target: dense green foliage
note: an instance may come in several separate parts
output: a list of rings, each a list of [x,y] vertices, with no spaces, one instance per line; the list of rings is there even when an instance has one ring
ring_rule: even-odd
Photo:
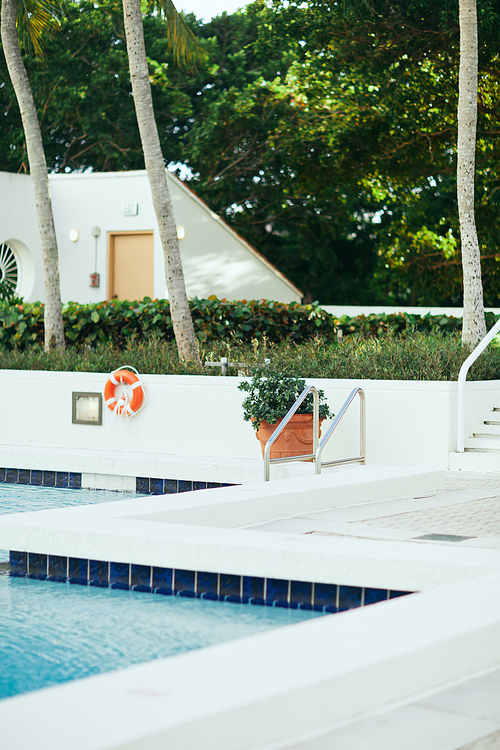
[[[263,300],[226,302],[218,300],[214,297],[206,300],[194,298],[189,303],[197,337],[202,341],[213,338],[229,338],[246,342],[266,336],[271,342],[286,339],[302,341],[321,332],[327,335],[333,331],[334,319],[317,305],[304,306],[297,303],[282,303]],[[70,302],[63,306],[63,316],[67,345],[80,347],[110,341],[116,349],[123,348],[129,342],[143,339],[153,335],[157,338],[172,341],[174,336],[168,300],[153,300],[147,297],[139,301],[115,300],[86,305]],[[44,306],[40,303],[25,303],[19,302],[15,304],[0,304],[0,349],[24,348],[43,341],[43,316]]]
[[[461,330],[461,319],[442,315],[376,314],[365,316],[334,318],[316,305],[304,305],[266,301],[222,301],[215,299],[202,300],[195,298],[189,302],[198,338],[202,341],[224,339],[247,342],[264,337],[271,342],[289,339],[298,343],[321,334],[329,338],[347,335],[379,336],[390,332],[397,333],[410,330],[452,332]],[[63,310],[67,344],[79,347],[93,345],[98,342],[111,342],[116,349],[123,348],[129,342],[140,340],[150,335],[168,341],[174,339],[168,300],[152,300],[146,298],[141,301],[115,300],[92,304],[67,303]],[[43,341],[43,303],[18,303],[0,305],[2,324],[0,331],[0,347],[22,349]],[[487,319],[489,328],[495,323],[496,316],[488,312]]]
[[[307,305],[260,300],[230,302],[213,298],[207,299],[192,299],[189,303],[197,337],[200,342],[223,340],[248,343],[262,339],[272,342],[287,341],[302,342],[320,335],[328,340],[335,340],[341,336],[360,335],[364,337],[394,334],[411,331],[448,333],[461,331],[461,319],[442,315],[384,314],[334,317],[315,304]],[[152,300],[147,297],[140,301],[115,300],[83,305],[71,302],[63,306],[63,316],[67,346],[79,348],[110,342],[118,351],[131,342],[141,341],[151,336],[159,340],[173,341],[174,337],[168,300]],[[40,303],[23,303],[21,299],[11,302],[0,302],[0,350],[25,349],[44,340],[44,306]],[[496,322],[496,316],[489,312],[486,317],[489,329]]]
[[[306,301],[318,300],[322,303],[459,305],[461,301],[461,262],[455,192],[458,67],[458,0],[390,0],[338,2],[331,0],[274,0],[273,4],[256,0],[243,12],[221,16],[206,24],[188,18],[208,56],[197,72],[187,73],[176,67],[169,50],[163,20],[151,14],[144,19],[157,123],[166,162],[185,162],[193,171],[192,188],[304,291]],[[117,0],[64,2],[60,31],[49,40],[43,62],[26,60],[41,122],[49,166],[54,171],[135,169],[144,167],[129,83],[121,7]],[[500,9],[496,0],[478,0],[480,55],[476,206],[486,305],[499,306],[500,264],[500,172],[498,168],[500,95]],[[8,76],[3,65],[0,69],[0,168],[10,171],[27,170],[23,133]]]
[[[254,429],[258,431],[262,420],[272,424],[285,417],[307,385],[304,379],[274,366],[254,368],[251,379],[242,381],[237,388],[247,394],[242,404],[243,408],[243,417],[245,421],[251,421]],[[334,416],[326,403],[325,395],[323,390],[318,390],[320,419]],[[296,414],[309,414],[313,412],[313,396],[311,392],[298,408]]]
[[[249,374],[268,359],[275,370],[306,378],[378,379],[391,380],[457,380],[460,366],[471,351],[461,343],[459,334],[435,335],[411,332],[406,334],[367,338],[351,336],[336,344],[319,336],[302,343],[289,341],[273,343],[264,338],[247,344],[231,340],[211,340],[200,344],[201,367],[179,361],[174,343],[151,336],[145,340],[129,341],[123,350],[116,349],[110,342],[87,348],[68,347],[64,352],[55,351],[45,352],[40,344],[22,350],[18,349],[0,351],[0,367],[4,369],[25,370],[42,370],[107,373],[125,364],[133,365],[141,373],[216,376],[222,371],[204,367],[202,363],[216,361],[225,356],[231,364],[229,375]],[[469,380],[500,380],[500,348],[490,346],[479,358],[468,373]]]

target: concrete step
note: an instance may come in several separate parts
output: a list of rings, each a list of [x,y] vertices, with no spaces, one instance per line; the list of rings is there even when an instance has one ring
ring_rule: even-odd
[[[500,449],[480,450],[466,448],[466,452],[462,453],[456,453],[454,452],[449,454],[449,469],[456,471],[498,472],[500,472]]]
[[[495,435],[500,437],[500,421],[492,420],[485,421],[481,423],[477,423],[474,427],[474,434],[481,433],[485,433],[489,435]]]
[[[465,446],[466,450],[470,449],[479,450],[496,450],[500,449],[500,439],[499,437],[483,433],[474,435],[474,437],[469,437],[465,442]]]
[[[465,449],[467,453],[500,453],[500,448],[467,448]]]

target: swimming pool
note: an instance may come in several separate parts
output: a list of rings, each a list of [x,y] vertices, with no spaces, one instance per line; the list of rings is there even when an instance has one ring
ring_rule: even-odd
[[[122,668],[134,664],[168,656],[320,616],[318,612],[265,607],[159,595],[145,595],[137,592],[47,583],[35,580],[0,575],[0,699],[75,679]]]
[[[12,513],[43,510],[66,507],[77,505],[101,503],[146,496],[139,493],[125,493],[106,490],[76,489],[0,483],[0,515]],[[9,556],[7,550],[0,550],[0,563],[7,563]]]

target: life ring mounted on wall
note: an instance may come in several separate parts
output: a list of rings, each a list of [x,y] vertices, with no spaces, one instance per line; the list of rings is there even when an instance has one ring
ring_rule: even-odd
[[[145,390],[137,370],[129,366],[123,366],[110,373],[104,389],[104,395],[105,405],[115,414],[119,416],[128,417],[134,416],[145,406],[146,400]],[[118,396],[116,396],[116,388],[120,385],[126,386]]]

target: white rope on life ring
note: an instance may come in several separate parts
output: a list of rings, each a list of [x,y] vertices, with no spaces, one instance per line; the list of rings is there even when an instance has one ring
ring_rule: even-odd
[[[132,417],[139,413],[144,407],[146,403],[146,397],[145,390],[137,370],[131,366],[125,365],[110,373],[104,389],[104,395],[105,405],[116,415],[126,417]],[[123,385],[127,386],[118,398],[114,395],[117,385]]]

